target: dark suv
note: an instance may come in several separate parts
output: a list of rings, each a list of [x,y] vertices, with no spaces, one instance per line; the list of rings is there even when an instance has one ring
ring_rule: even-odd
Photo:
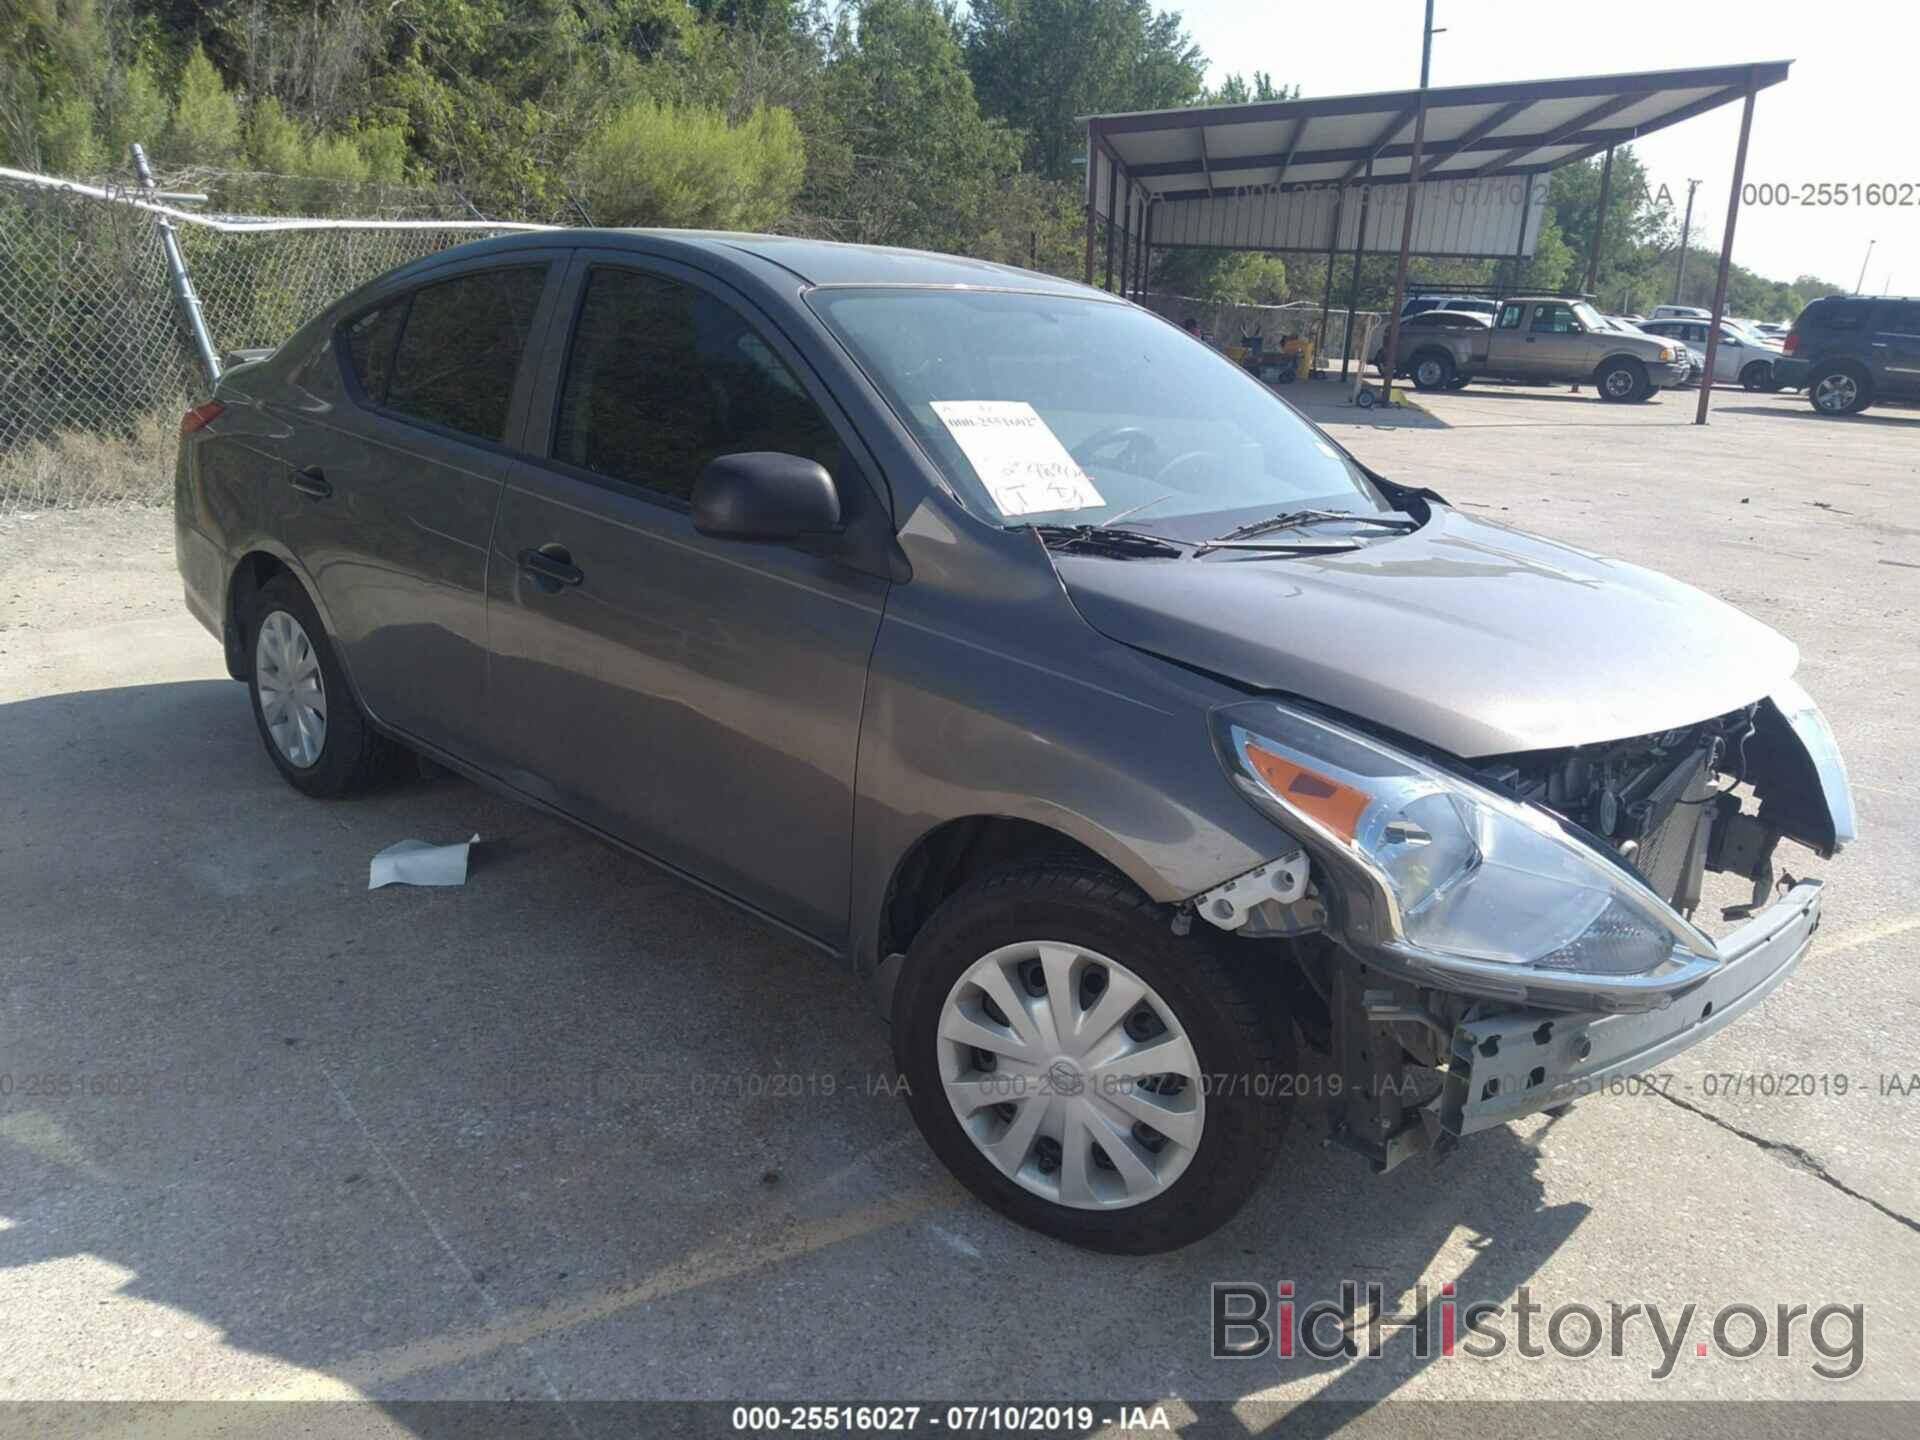
[[[1774,378],[1787,387],[1805,387],[1814,410],[1827,415],[1856,414],[1880,399],[1920,399],[1920,298],[1898,297],[1831,296],[1813,301],[1800,313],[1784,343],[1783,356],[1774,365]]]

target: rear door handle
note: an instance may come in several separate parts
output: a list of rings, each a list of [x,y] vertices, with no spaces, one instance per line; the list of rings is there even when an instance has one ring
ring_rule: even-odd
[[[563,545],[549,544],[538,549],[523,550],[517,557],[520,569],[534,578],[537,584],[548,593],[557,593],[560,588],[580,585],[584,579],[584,573],[572,563],[570,552]]]
[[[301,493],[315,499],[329,498],[334,490],[319,467],[307,467],[295,471],[290,481],[292,488]]]

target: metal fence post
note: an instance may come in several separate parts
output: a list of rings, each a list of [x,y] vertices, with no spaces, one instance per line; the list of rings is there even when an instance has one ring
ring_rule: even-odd
[[[154,222],[160,237],[173,295],[210,386],[219,380],[221,371],[217,355],[172,225],[165,215],[155,212]],[[136,175],[142,188],[151,198],[157,187],[143,147],[135,142],[130,148]]]

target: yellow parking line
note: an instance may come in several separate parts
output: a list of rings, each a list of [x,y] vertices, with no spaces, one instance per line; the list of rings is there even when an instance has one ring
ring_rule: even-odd
[[[637,1283],[603,1294],[551,1307],[525,1307],[503,1313],[499,1319],[467,1334],[439,1336],[361,1355],[281,1390],[247,1398],[292,1400],[355,1397],[367,1389],[381,1387],[411,1375],[463,1364],[476,1358],[605,1319],[642,1305],[783,1263],[834,1245],[914,1219],[954,1196],[952,1185],[943,1181],[820,1220],[798,1224],[767,1237],[727,1242],[669,1265]]]
[[[363,1353],[277,1386],[227,1398],[274,1402],[364,1400],[367,1391],[387,1388],[413,1375],[454,1367],[502,1350],[551,1337],[669,1297],[791,1261],[834,1245],[907,1222],[958,1198],[954,1183],[941,1179],[871,1204],[813,1221],[792,1224],[768,1234],[736,1237],[661,1268],[641,1281],[602,1294],[556,1305],[517,1308],[478,1328]],[[184,1402],[157,1415],[146,1408],[126,1433],[197,1440],[205,1433],[207,1418],[195,1402]],[[244,1412],[228,1412],[221,1417],[224,1435],[245,1433]],[[284,1418],[269,1411],[259,1417],[262,1435],[282,1431]]]
[[[1815,943],[1815,953],[1821,956],[1829,956],[1915,930],[1920,928],[1920,913],[1842,932],[1832,939]]]

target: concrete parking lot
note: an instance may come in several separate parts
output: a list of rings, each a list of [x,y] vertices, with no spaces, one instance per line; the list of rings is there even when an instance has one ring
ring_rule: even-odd
[[[1202,1245],[1150,1260],[1084,1255],[1015,1228],[972,1201],[932,1163],[894,1094],[885,1024],[839,967],[566,827],[445,776],[345,804],[304,800],[277,777],[214,644],[180,606],[166,515],[56,514],[0,522],[0,1243],[0,1399],[780,1397],[1158,1398],[1920,1398],[1920,640],[1920,411],[1822,421],[1797,397],[1721,392],[1711,426],[1693,427],[1691,393],[1621,408],[1555,391],[1475,389],[1424,398],[1432,424],[1376,424],[1356,410],[1327,414],[1336,434],[1370,465],[1482,515],[1682,576],[1778,627],[1802,647],[1801,679],[1826,708],[1852,769],[1864,838],[1835,863],[1782,847],[1785,867],[1829,880],[1824,928],[1802,970],[1753,1015],[1670,1064],[1666,1094],[1595,1098],[1376,1179],[1300,1114],[1275,1172],[1243,1215]],[[1306,1301],[1375,1281],[1404,1310],[1419,1283],[1476,1301],[1692,1306],[1699,1339],[1722,1306],[1861,1305],[1863,1362],[1851,1380],[1821,1379],[1808,1344],[1742,1361],[1688,1347],[1660,1380],[1660,1345],[1641,1327],[1620,1358],[1420,1358],[1408,1332],[1391,1332],[1379,1360],[1209,1359],[1209,1281],[1291,1282]],[[364,889],[371,853],[399,838],[460,839],[485,836],[464,889]]]

